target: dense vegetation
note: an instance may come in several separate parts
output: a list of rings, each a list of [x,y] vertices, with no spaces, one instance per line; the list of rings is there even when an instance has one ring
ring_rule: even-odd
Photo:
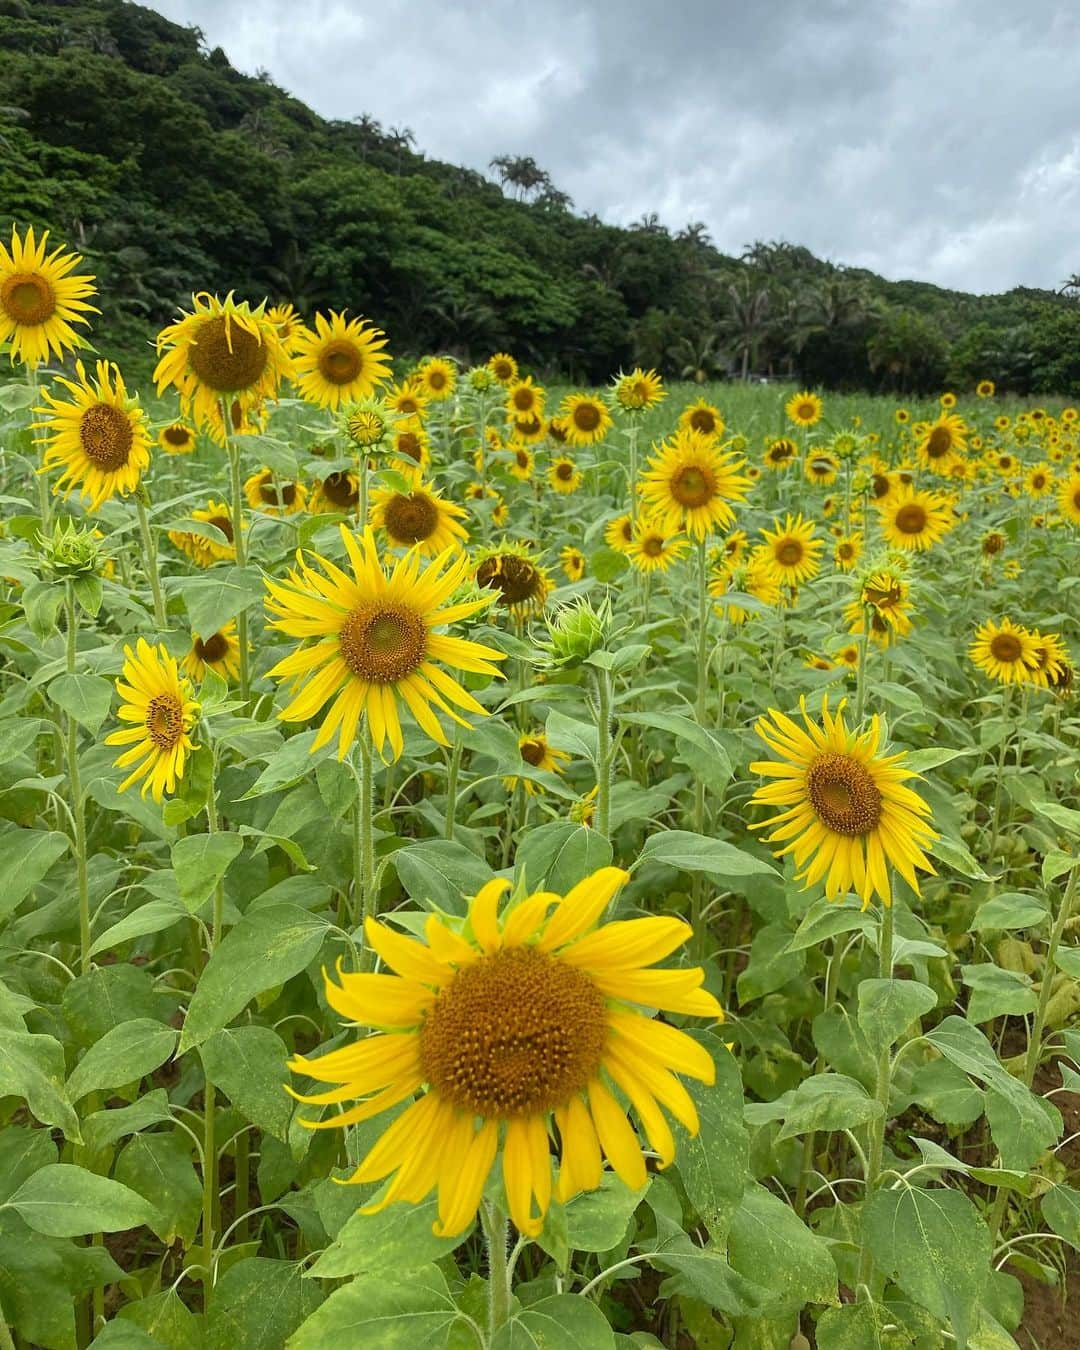
[[[103,351],[147,360],[144,334],[170,317],[178,300],[196,288],[292,300],[306,313],[330,306],[368,313],[395,336],[398,351],[444,349],[470,359],[504,345],[539,367],[597,381],[615,365],[637,362],[686,379],[769,371],[830,387],[923,391],[988,377],[1014,393],[1080,393],[1080,309],[1073,296],[1019,288],[1000,296],[970,296],[913,281],[891,283],[867,271],[835,266],[787,243],[755,243],[738,259],[720,254],[699,222],[672,235],[653,215],[626,229],[580,214],[531,159],[504,155],[494,162],[502,187],[472,170],[428,159],[415,149],[408,128],[385,129],[368,113],[349,121],[325,121],[262,74],[253,78],[234,71],[222,49],[207,50],[200,33],[121,0],[0,0],[0,223],[47,225],[82,249],[97,270],[110,307],[95,329]]]

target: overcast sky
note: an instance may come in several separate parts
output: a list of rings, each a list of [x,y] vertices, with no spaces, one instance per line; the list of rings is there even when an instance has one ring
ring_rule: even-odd
[[[1054,288],[1080,267],[1080,134],[1076,80],[1080,48],[1080,5],[1064,0],[758,0],[534,0],[526,7],[476,0],[144,0],[176,21],[197,25],[245,73],[265,67],[277,83],[327,117],[348,118],[367,111],[386,126],[409,126],[425,154],[485,171],[493,155],[531,154],[582,210],[622,224],[653,210],[673,229],[701,219],[719,248],[735,254],[750,240],[784,238],[840,263],[866,266],[892,278],[917,278],[964,290],[995,292],[1021,284]]]

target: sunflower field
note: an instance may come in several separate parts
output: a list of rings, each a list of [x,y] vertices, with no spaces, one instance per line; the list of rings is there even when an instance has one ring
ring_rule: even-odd
[[[157,335],[154,382],[137,393],[92,337],[108,298],[67,246],[19,228],[0,248],[0,493],[0,1350],[409,1347],[571,1350],[1061,1346],[1080,1239],[1080,720],[1074,686],[1080,593],[1080,418],[1075,408],[999,401],[991,383],[916,406],[773,386],[665,386],[653,370],[616,371],[604,390],[555,388],[504,351],[469,370],[441,353],[406,361],[371,319],[203,292]]]

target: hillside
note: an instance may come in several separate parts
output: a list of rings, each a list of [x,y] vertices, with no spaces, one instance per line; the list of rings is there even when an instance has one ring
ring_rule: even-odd
[[[404,130],[384,131],[370,114],[351,121],[326,121],[271,81],[237,73],[219,47],[208,51],[199,33],[125,0],[0,0],[0,228],[32,223],[48,226],[87,255],[100,278],[104,315],[94,330],[100,349],[145,363],[148,338],[195,288],[291,300],[306,314],[325,306],[365,313],[389,331],[396,353],[445,349],[470,359],[504,346],[541,369],[599,382],[619,363],[641,362],[674,376],[773,371],[827,386],[920,389],[987,376],[1019,392],[1080,392],[1080,309],[1069,296],[1023,289],[996,296],[970,296],[914,281],[889,282],[865,270],[837,267],[789,244],[754,244],[740,260],[716,251],[699,222],[673,235],[651,217],[625,229],[579,214],[543,175],[531,182],[514,160],[503,188],[474,171],[426,158]]]

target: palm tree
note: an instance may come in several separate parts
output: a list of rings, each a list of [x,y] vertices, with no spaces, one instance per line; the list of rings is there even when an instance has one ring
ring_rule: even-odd
[[[531,156],[522,156],[500,155],[491,160],[489,166],[497,170],[502,185],[509,183],[513,186],[518,200],[524,200],[529,193],[541,189],[550,189],[551,185],[548,174],[540,168]]]
[[[713,333],[695,338],[683,336],[674,343],[668,355],[678,370],[681,379],[690,379],[700,385],[712,376],[723,372],[726,367],[726,361],[720,347],[718,335]]]
[[[769,288],[754,277],[747,277],[740,282],[729,284],[727,291],[727,312],[720,320],[719,333],[725,337],[736,355],[741,358],[741,378],[744,383],[748,380],[750,369],[756,357],[759,345],[767,331],[767,319],[772,299]]]
[[[396,170],[397,176],[401,176],[402,160],[403,152],[416,145],[416,139],[412,130],[407,127],[390,127],[387,133],[391,146],[396,152]]]

